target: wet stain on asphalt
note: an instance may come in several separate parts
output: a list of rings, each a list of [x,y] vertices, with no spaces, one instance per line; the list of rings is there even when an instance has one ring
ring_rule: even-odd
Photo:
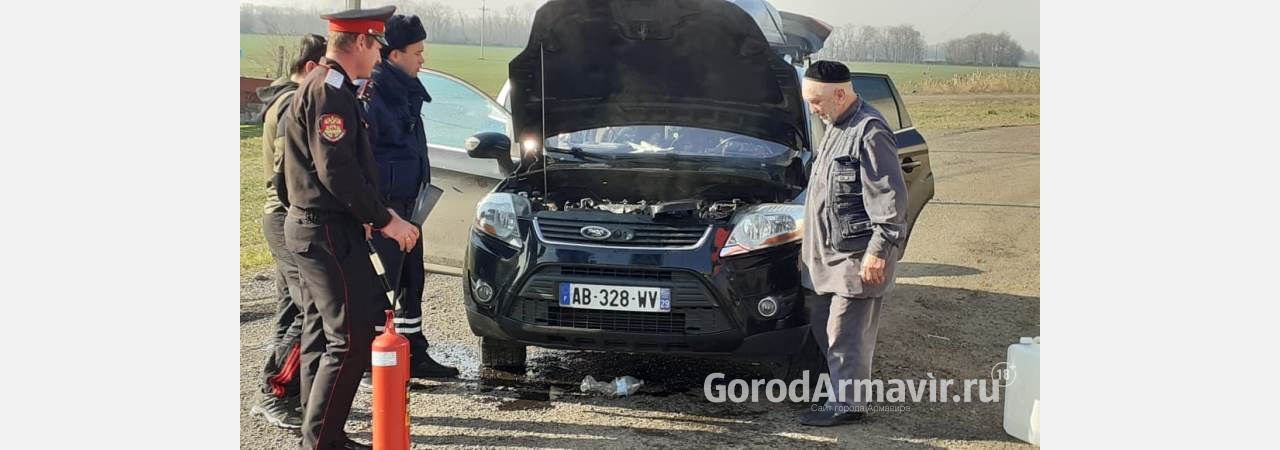
[[[654,354],[637,354],[554,350],[531,348],[525,373],[514,373],[482,368],[477,350],[462,343],[438,343],[431,346],[431,354],[437,361],[459,368],[459,380],[445,384],[410,383],[413,389],[429,391],[452,385],[476,394],[478,401],[494,405],[499,411],[521,411],[553,409],[556,402],[581,401],[591,397],[606,398],[602,395],[581,392],[580,387],[584,378],[589,375],[600,381],[609,382],[616,377],[630,375],[645,382],[627,401],[639,402],[641,397],[678,398],[681,403],[695,403],[723,417],[754,417],[766,412],[743,404],[713,404],[704,398],[703,388],[706,377],[714,372],[726,375],[712,385],[723,385],[734,379],[769,379],[767,368],[762,365],[727,359]]]

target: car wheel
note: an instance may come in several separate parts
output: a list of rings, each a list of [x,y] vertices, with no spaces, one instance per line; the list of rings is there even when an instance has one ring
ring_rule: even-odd
[[[488,337],[480,337],[480,351],[482,367],[490,369],[500,370],[508,372],[523,373],[526,365],[526,346],[512,342]]]
[[[773,376],[787,382],[802,378],[807,370],[810,388],[816,386],[819,374],[827,372],[827,364],[825,356],[821,352],[816,342],[810,334],[798,352],[774,364]]]

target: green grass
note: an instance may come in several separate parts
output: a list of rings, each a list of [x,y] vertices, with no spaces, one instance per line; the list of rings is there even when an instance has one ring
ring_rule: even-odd
[[[267,247],[261,226],[265,196],[265,183],[261,143],[262,127],[258,125],[240,125],[240,240],[241,244],[240,263],[241,275],[245,276],[270,266],[274,263]]]
[[[508,63],[522,50],[517,48],[493,47],[486,47],[484,53],[485,60],[480,59],[481,54],[479,46],[456,45],[428,43],[425,52],[425,67],[455,75],[468,81],[492,96],[496,96],[506,78]],[[241,46],[244,55],[240,61],[240,75],[262,78],[275,78],[270,56],[272,48],[281,45],[291,48],[298,41],[295,37],[240,34]]]

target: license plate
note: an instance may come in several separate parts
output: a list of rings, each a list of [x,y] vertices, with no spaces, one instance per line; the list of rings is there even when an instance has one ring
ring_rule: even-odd
[[[641,312],[670,312],[670,288],[617,286],[571,283],[561,283],[559,304],[564,307],[605,310]]]

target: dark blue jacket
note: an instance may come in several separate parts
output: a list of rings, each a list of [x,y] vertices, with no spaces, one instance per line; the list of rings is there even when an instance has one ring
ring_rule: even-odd
[[[432,101],[420,80],[384,60],[375,67],[372,76],[374,93],[368,107],[367,120],[372,131],[371,136],[374,156],[379,166],[380,193],[394,207],[412,201],[419,191],[421,184],[430,181],[430,167],[427,151],[427,144],[421,112],[423,103]]]

